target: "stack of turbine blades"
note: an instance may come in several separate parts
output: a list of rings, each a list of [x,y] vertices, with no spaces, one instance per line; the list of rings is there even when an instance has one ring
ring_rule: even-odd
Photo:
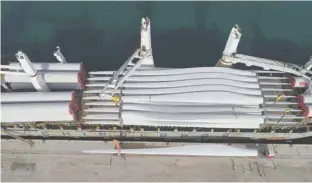
[[[122,91],[123,95],[127,96],[127,95],[131,96],[132,95],[158,95],[165,94],[186,93],[193,92],[214,91],[224,91],[243,94],[252,95],[256,95],[260,96],[262,93],[260,89],[248,88],[238,87],[223,85],[197,85],[195,86],[184,86],[180,87],[164,88],[160,88],[150,89],[146,88],[130,89],[127,88],[123,89]],[[85,94],[99,94],[103,91],[99,89],[93,89],[85,91]],[[88,100],[95,100],[92,97]],[[120,90],[116,90],[118,93],[122,90]],[[87,99],[89,98],[85,98],[85,100]]]

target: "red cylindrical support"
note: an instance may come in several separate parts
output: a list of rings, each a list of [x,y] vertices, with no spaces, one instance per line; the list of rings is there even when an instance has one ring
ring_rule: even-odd
[[[291,77],[290,76],[289,80],[291,84],[291,87],[294,88],[304,88],[308,87],[309,82],[308,81],[308,80],[302,77],[293,77],[295,76]]]
[[[302,112],[303,116],[308,117],[312,117],[312,105],[306,105],[302,108]]]
[[[82,62],[80,65],[80,71],[86,79],[87,76],[87,73],[83,64]]]
[[[310,94],[302,94],[300,95],[299,95],[296,97],[301,108],[302,107],[305,105],[311,104],[312,106],[312,95]]]
[[[304,97],[301,95],[299,95],[295,98],[297,98],[299,104],[299,108],[302,110],[303,109],[305,105],[304,102]]]
[[[77,74],[77,78],[81,89],[84,90],[85,89],[86,79],[85,75],[81,72],[78,72]]]
[[[78,98],[76,95],[76,94],[73,90],[71,100],[69,104],[69,111],[71,115],[72,115],[75,121],[77,121],[77,117],[79,113]]]

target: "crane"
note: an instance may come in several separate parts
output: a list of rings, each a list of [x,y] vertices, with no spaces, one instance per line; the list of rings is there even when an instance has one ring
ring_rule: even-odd
[[[101,91],[99,95],[100,100],[101,99],[110,99],[116,101],[120,101],[120,98],[116,95],[117,91],[129,77],[133,74],[135,70],[141,66],[154,67],[154,62],[152,53],[151,40],[151,26],[150,28],[151,23],[148,17],[145,18],[142,18],[141,25],[141,43],[140,48],[138,48],[120,68],[115,72]],[[137,61],[135,60],[140,59]]]
[[[56,47],[57,49],[53,54],[59,62],[63,64],[66,63],[66,60],[62,53],[61,54],[60,47],[58,46]]]
[[[226,66],[230,66],[234,64],[241,63],[245,64],[247,66],[256,66],[264,69],[265,70],[272,70],[279,71],[287,73],[289,73],[309,79],[311,82],[311,77],[306,74],[308,74],[312,75],[312,73],[310,70],[312,67],[312,56],[310,59],[304,66],[300,66],[279,61],[256,57],[237,53],[237,48],[240,41],[242,35],[240,29],[239,25],[235,25],[231,30],[230,34],[227,41],[225,48],[223,52],[223,55],[220,61],[222,65]]]
[[[5,74],[18,75],[29,76],[31,79],[33,85],[37,91],[46,92],[50,91],[50,90],[41,73],[40,73],[36,70],[26,54],[23,51],[19,50],[15,55],[17,59],[20,63],[21,68],[20,66],[19,68],[11,66],[3,65],[1,65],[1,69],[9,69],[12,71],[5,71],[1,70],[0,73],[2,74],[1,83],[4,87],[6,87],[5,82]],[[22,70],[19,69],[22,68]]]

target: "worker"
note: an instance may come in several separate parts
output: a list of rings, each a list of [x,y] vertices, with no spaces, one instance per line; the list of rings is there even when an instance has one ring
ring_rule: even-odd
[[[265,151],[264,149],[263,155],[268,159],[273,159],[275,155],[274,154],[273,152],[268,149],[266,149]]]
[[[117,106],[120,101],[120,96],[116,95],[115,94],[112,98],[112,101],[115,102],[115,103]]]
[[[115,140],[113,140],[115,145],[115,149],[117,149],[117,154],[113,155],[116,156],[120,155],[119,156],[124,160],[126,160],[126,159],[125,155],[121,154],[121,143],[117,140],[113,139]]]
[[[119,155],[121,151],[121,146],[119,141],[114,139],[114,141],[113,139],[115,146],[115,150],[116,148]]]
[[[282,99],[285,95],[284,94],[280,94],[276,99],[274,103],[275,104]]]
[[[288,107],[285,111],[286,114],[290,113],[291,111],[290,107],[289,109]]]
[[[285,116],[285,115],[291,112],[291,109],[289,108],[287,108],[284,112],[282,116],[281,117],[277,122],[278,124]]]

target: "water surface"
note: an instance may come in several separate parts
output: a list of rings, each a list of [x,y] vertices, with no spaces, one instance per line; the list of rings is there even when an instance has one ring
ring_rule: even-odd
[[[132,53],[139,45],[140,20],[142,16],[150,16],[152,23],[152,36],[153,52],[156,65],[162,67],[213,66],[221,55],[231,27],[236,24],[240,25],[243,30],[243,36],[238,50],[241,53],[301,64],[305,63],[312,54],[312,26],[311,21],[312,13],[311,8],[312,2],[103,2],[99,1],[93,2],[66,2],[56,1],[35,2],[1,2],[1,30],[2,62],[4,63],[10,60],[16,61],[14,54],[19,49],[23,50],[33,62],[56,62],[53,53],[56,45],[59,45],[68,62],[84,62],[87,68],[94,70],[106,70],[117,69]]]

